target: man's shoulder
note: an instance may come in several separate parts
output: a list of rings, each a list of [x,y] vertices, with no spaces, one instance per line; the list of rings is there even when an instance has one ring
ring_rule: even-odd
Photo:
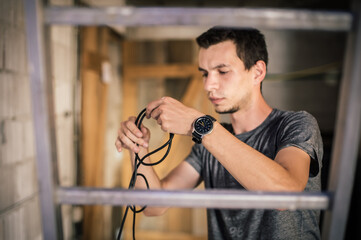
[[[313,115],[306,111],[305,110],[297,111],[283,110],[275,109],[274,111],[275,113],[274,114],[276,119],[281,120],[288,122],[294,122],[292,121],[300,122],[298,121],[305,122],[310,122],[315,123],[316,121],[315,117]]]

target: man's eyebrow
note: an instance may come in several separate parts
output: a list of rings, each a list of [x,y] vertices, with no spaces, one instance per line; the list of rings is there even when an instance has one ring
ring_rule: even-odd
[[[200,67],[198,67],[199,72],[200,71],[207,72],[206,70]]]
[[[216,66],[211,69],[216,69],[225,67],[229,67],[229,65],[225,64],[220,64]]]
[[[216,66],[211,68],[211,70],[225,67],[229,67],[229,65],[225,64],[218,64],[220,65],[216,65]],[[208,71],[200,67],[198,67],[199,72],[200,71],[206,72]]]

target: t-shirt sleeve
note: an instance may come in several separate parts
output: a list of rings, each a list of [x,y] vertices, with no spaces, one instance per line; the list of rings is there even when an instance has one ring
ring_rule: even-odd
[[[194,167],[197,172],[201,175],[202,169],[202,162],[201,157],[202,145],[198,144],[194,144],[192,148],[190,153],[189,154],[186,158],[185,161],[189,163],[190,165]]]
[[[322,139],[318,125],[316,119],[310,114],[304,111],[296,112],[295,113],[284,119],[280,132],[280,136],[278,141],[278,151],[284,148],[291,146],[297,147],[301,149],[307,153],[311,158],[310,172],[310,176],[312,177],[316,176],[319,172],[322,165],[323,149]]]

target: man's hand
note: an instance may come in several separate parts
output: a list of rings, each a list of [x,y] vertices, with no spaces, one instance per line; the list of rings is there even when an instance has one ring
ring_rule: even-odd
[[[196,110],[188,107],[184,105],[180,102],[170,97],[162,97],[162,98],[149,103],[146,109],[146,117],[155,119],[160,126],[163,131],[182,135],[186,135],[190,136],[192,132],[192,125],[195,119],[199,117],[205,115]]]
[[[120,152],[124,149],[122,148],[128,149],[133,152],[138,153],[140,150],[139,146],[148,147],[150,136],[150,132],[147,128],[142,125],[140,131],[138,128],[135,123],[136,117],[132,116],[126,121],[122,122],[118,131],[118,135],[116,140],[115,145],[119,153]],[[139,145],[138,147],[137,144]]]

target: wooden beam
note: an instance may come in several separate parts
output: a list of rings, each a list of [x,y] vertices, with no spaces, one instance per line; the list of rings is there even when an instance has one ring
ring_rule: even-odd
[[[134,42],[124,41],[122,46],[123,54],[123,65],[122,88],[122,121],[126,120],[131,116],[137,116],[138,95],[137,86],[138,86],[137,79],[131,76],[132,75],[131,71],[127,71],[129,64],[135,64],[137,57],[137,44]],[[132,169],[130,161],[130,155],[128,151],[123,151],[122,163],[121,168],[120,180],[122,188],[127,188],[132,174]],[[130,212],[126,220],[123,231],[124,236],[122,237],[125,239],[132,239],[131,230],[132,232],[132,213]],[[123,213],[124,213],[126,206],[123,206]],[[130,233],[130,235],[127,234]]]
[[[158,78],[175,77],[180,78],[185,77],[189,77],[193,75],[198,73],[198,66],[194,64],[152,64],[150,65],[127,65],[124,69],[124,74],[129,78],[135,79],[136,78],[145,78],[143,77],[152,78]]]
[[[81,138],[82,144],[81,154],[82,180],[82,186],[103,187],[104,181],[103,166],[104,168],[104,151],[107,103],[108,95],[108,86],[101,81],[101,63],[106,58],[107,52],[108,32],[106,28],[88,27],[81,30],[82,43],[81,48],[82,63],[81,67],[82,95],[82,134]],[[105,230],[109,226],[104,226],[103,222],[103,207],[99,206],[86,206],[84,209],[84,239],[103,239]]]

